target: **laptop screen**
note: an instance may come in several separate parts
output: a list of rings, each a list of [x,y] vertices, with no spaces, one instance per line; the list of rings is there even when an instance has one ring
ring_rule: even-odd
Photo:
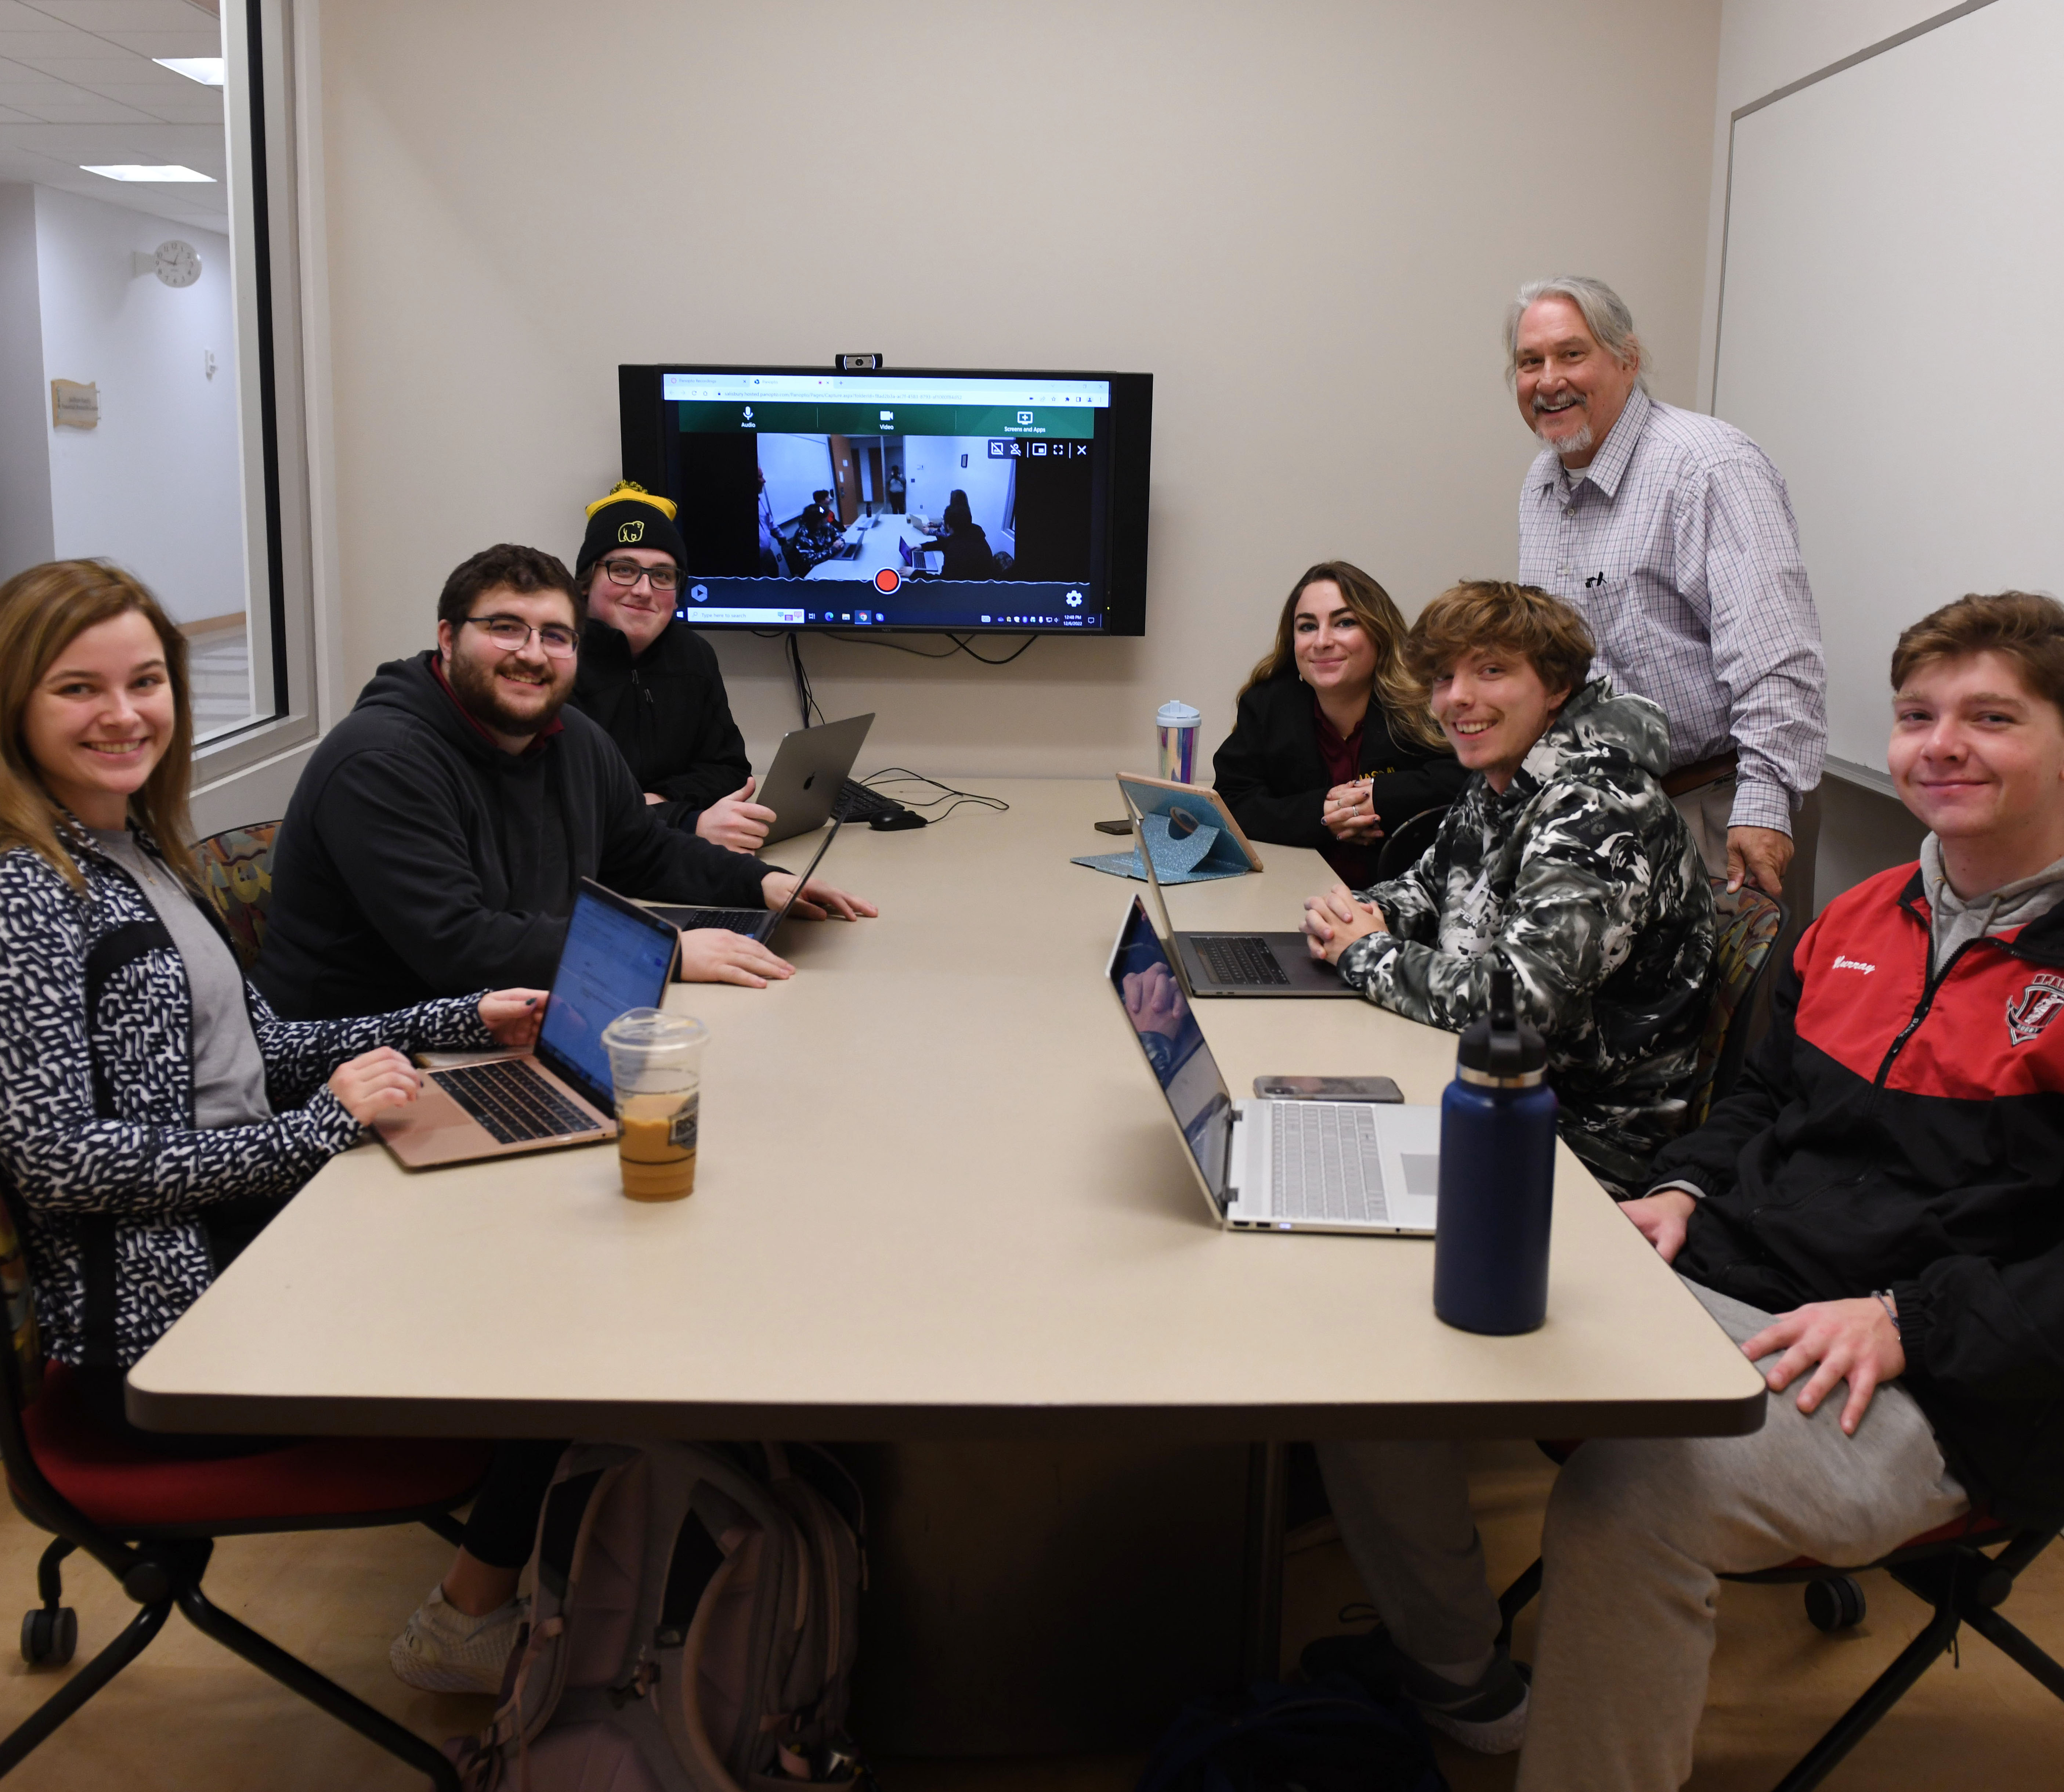
[[[572,1083],[591,1103],[607,1111],[612,1099],[613,1080],[600,1035],[614,1019],[629,1009],[662,1005],[678,941],[674,928],[626,904],[622,907],[584,887],[576,898],[539,1038],[538,1054],[552,1070]]]
[[[1214,1202],[1223,1213],[1227,1204],[1226,1177],[1228,1137],[1232,1117],[1231,1097],[1143,903],[1135,896],[1111,963],[1110,976],[1116,993]]]

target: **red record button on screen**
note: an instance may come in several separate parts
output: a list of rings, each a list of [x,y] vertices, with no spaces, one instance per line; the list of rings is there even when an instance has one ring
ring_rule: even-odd
[[[874,575],[873,582],[877,589],[885,594],[893,592],[900,587],[901,577],[899,571],[893,567],[884,567]]]

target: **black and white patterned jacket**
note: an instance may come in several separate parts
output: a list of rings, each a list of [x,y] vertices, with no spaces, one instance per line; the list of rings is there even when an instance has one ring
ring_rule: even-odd
[[[134,1363],[206,1288],[215,1274],[206,1225],[209,1210],[232,1202],[285,1202],[334,1154],[358,1142],[361,1129],[325,1084],[340,1063],[382,1044],[406,1051],[485,1047],[491,1043],[472,997],[436,1000],[389,1015],[319,1023],[283,1023],[248,982],[245,991],[276,1117],[260,1125],[195,1129],[191,997],[183,962],[140,888],[81,830],[68,826],[63,838],[87,880],[83,898],[36,852],[20,848],[0,854],[0,1162],[23,1208],[47,1353],[58,1361]],[[89,1282],[95,1274],[112,1292],[112,1355],[104,1331],[89,1344]]]

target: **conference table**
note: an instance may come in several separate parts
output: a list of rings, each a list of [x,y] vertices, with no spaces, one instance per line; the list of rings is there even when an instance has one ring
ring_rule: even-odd
[[[613,1146],[569,1149],[412,1173],[369,1144],[329,1164],[129,1374],[129,1412],[142,1426],[250,1433],[817,1439],[871,1447],[879,1549],[918,1583],[932,1548],[1002,1576],[990,1620],[1072,1572],[1030,1528],[1058,1525],[1073,1540],[1081,1597],[1118,1562],[1192,1630],[1240,1584],[1246,1666],[1265,1669],[1280,1516],[1280,1448],[1297,1438],[1739,1435],[1762,1423],[1763,1382],[1572,1156],[1558,1145],[1547,1322],[1518,1338],[1469,1335],[1433,1315],[1430,1240],[1220,1231],[1104,969],[1139,883],[1069,862],[1121,845],[1091,825],[1123,808],[1110,781],[977,781],[1008,813],[965,805],[921,831],[843,830],[820,874],[880,904],[877,921],[788,924],[774,943],[797,974],[765,989],[675,985],[667,1003],[708,1025],[696,1192],[681,1203],[647,1206],[621,1195]],[[1452,1075],[1455,1039],[1356,1002],[1219,999],[1196,1005],[1204,1033],[1236,1096],[1258,1072],[1384,1073],[1413,1102],[1435,1102]],[[1263,873],[1171,890],[1175,926],[1287,928],[1331,874],[1315,853],[1262,846]],[[910,1601],[906,1630],[960,1625],[958,1642],[910,1644],[946,1681],[945,1656],[978,1658],[965,1592]],[[769,848],[772,862],[800,863],[808,842]],[[1064,1613],[1023,1644],[1073,1634]]]

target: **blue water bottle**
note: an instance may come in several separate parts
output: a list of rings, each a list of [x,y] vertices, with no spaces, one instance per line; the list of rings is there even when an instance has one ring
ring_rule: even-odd
[[[1515,1017],[1514,973],[1502,963],[1492,971],[1490,1012],[1472,1023],[1461,1037],[1456,1076],[1443,1096],[1434,1271],[1436,1315],[1457,1328],[1482,1334],[1512,1334],[1537,1329],[1546,1315],[1558,1103],[1544,1080],[1547,1051],[1538,1031]]]

